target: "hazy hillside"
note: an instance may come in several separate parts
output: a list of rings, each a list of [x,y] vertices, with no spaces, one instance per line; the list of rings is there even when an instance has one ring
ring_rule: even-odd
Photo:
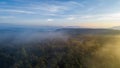
[[[112,27],[112,29],[120,30],[120,26],[114,26],[116,27]]]
[[[53,31],[62,27],[58,26],[60,27],[54,26],[34,26],[30,25],[32,26],[28,25],[20,25],[10,24],[6,24],[0,23],[0,33],[3,32],[27,32],[25,31],[29,32],[27,31],[32,32],[44,32]]]
[[[59,28],[52,31],[44,32],[39,31],[40,29],[34,30],[36,31],[30,29],[28,30],[20,31],[24,29],[17,29],[11,30],[12,29],[7,30],[1,29],[0,32],[0,68],[118,68],[120,67],[119,62],[120,59],[118,54],[119,52],[119,46],[116,42],[120,40],[120,37],[117,35],[110,35],[110,33],[114,32],[118,32],[119,34],[119,31],[107,29],[90,29],[72,28],[63,28],[61,29]],[[103,34],[104,35],[99,35],[99,34]]]
[[[109,29],[96,29],[82,28],[63,28],[61,29],[57,29],[56,31],[60,32],[64,32],[64,33],[76,35],[80,34],[84,35],[95,34],[100,35],[104,35],[107,34],[105,35],[111,34],[109,35],[113,34],[114,35],[118,34],[119,36],[120,32],[119,30]]]

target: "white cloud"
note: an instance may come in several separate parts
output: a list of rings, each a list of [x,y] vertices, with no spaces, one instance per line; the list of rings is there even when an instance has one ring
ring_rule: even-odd
[[[43,16],[61,16],[61,17],[65,15],[61,15],[65,13],[66,13],[65,16],[67,13],[66,12],[75,10],[76,7],[80,7],[78,8],[83,7],[84,7],[84,4],[73,1],[60,2],[60,1],[45,2],[44,3],[42,2],[34,2],[27,0],[12,0],[15,1],[19,1],[17,2],[22,1],[24,2],[25,1],[29,3],[25,5],[26,4],[23,4],[19,6],[7,6],[8,9],[1,9],[4,8],[3,6],[1,7],[0,12],[5,13],[14,13],[29,14],[35,14],[38,15],[36,14]]]
[[[73,17],[68,17],[67,20],[75,20],[77,18]]]
[[[12,18],[16,18],[13,16],[0,16],[0,19],[5,19]]]
[[[78,17],[80,18],[87,19],[95,17],[91,15],[85,15],[83,16]]]
[[[53,12],[53,13],[65,11],[70,9],[74,7],[70,5],[73,5],[73,4],[68,2],[64,3],[58,2],[59,3],[55,2],[57,3],[54,3],[50,4],[52,3],[48,4],[50,3],[37,4],[38,5],[33,4],[29,7],[32,7],[32,9],[42,10],[46,12]],[[74,6],[75,6],[76,5],[74,5]]]
[[[88,15],[81,15],[83,16],[79,15],[75,15],[73,16],[78,17],[78,19],[88,19],[86,20],[90,19],[91,21],[91,19],[96,20],[120,20],[120,13],[111,13],[107,14],[100,14],[92,15],[94,14]]]
[[[51,22],[55,20],[53,19],[47,19],[47,22]]]
[[[40,3],[34,4],[32,4],[28,6],[28,8],[36,11],[42,11],[40,12],[45,14],[48,13],[57,13],[57,14],[70,10],[72,10],[73,12],[74,8],[78,7],[81,8],[79,7],[83,7],[85,6],[81,3],[78,3],[74,1],[60,2],[56,2],[56,1],[52,3],[46,3],[38,4]]]
[[[10,12],[14,13],[18,13],[29,14],[35,14],[35,12],[23,10],[11,9],[0,9],[0,12],[6,12],[10,13]]]
[[[113,13],[109,14],[106,14],[96,15],[97,20],[120,20],[120,13]]]
[[[45,5],[47,6],[43,6],[45,7],[40,9],[42,10],[53,13],[59,12],[67,10],[67,7],[63,6],[55,5]]]
[[[70,1],[69,4],[75,6],[84,7],[86,6],[82,3],[79,3],[74,1]]]

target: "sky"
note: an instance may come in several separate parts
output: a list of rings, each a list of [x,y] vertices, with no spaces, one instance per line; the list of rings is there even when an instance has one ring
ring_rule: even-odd
[[[116,26],[120,26],[120,0],[0,0],[0,23],[18,24],[27,25],[32,25],[49,26],[77,26],[82,27],[99,28],[107,28]]]

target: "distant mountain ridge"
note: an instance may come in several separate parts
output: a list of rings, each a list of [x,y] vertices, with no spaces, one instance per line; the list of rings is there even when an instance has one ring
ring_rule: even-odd
[[[57,29],[61,27],[53,26],[37,26],[23,25],[18,25],[12,24],[0,23],[0,31],[12,31],[14,32],[18,31],[16,32],[23,31],[52,31]]]
[[[96,35],[102,34],[100,35],[109,34],[120,34],[120,29],[119,31],[120,27],[118,26],[119,27],[115,27],[108,29],[101,29],[103,28],[99,29],[85,28],[76,27],[75,25],[75,27],[73,26],[66,27],[56,26],[26,26],[20,25],[8,24],[0,23],[0,30],[1,34],[3,32],[27,32],[25,31],[29,32],[28,31],[32,32],[36,31],[34,32],[49,32],[50,31],[61,32],[74,35],[81,34],[83,35],[88,34],[98,34]]]
[[[120,30],[120,26],[114,26],[116,27],[112,27],[112,29]]]
[[[77,35],[78,34],[83,34],[81,35],[85,34],[83,35],[87,34],[85,35],[90,34],[104,34],[102,35],[107,34],[120,34],[120,30],[108,29],[98,29],[84,28],[61,28],[63,29],[58,29],[55,31],[62,32],[69,34]]]

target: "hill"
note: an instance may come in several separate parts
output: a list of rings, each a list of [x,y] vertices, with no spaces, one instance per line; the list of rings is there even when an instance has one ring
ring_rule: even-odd
[[[58,29],[55,31],[60,32],[61,32],[74,35],[80,35],[78,34],[84,35],[88,35],[90,34],[95,35],[93,34],[102,35],[106,35],[104,34],[111,35],[120,34],[120,30],[108,29],[98,29],[84,28],[61,28],[63,29]]]

